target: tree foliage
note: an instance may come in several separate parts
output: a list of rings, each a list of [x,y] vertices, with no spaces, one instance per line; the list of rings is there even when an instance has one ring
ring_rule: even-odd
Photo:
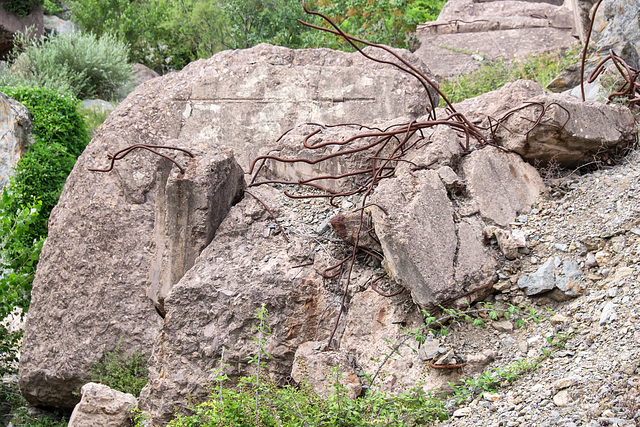
[[[43,4],[43,0],[10,0],[10,1],[3,3],[3,9],[7,11],[15,14],[22,17],[26,16],[31,12],[34,7]]]
[[[348,44],[336,37],[301,25],[297,19],[305,20],[317,25],[328,25],[318,17],[306,15],[299,0],[142,0],[131,2],[127,0],[71,0],[71,7],[74,20],[85,30],[97,35],[110,33],[130,45],[130,61],[143,63],[160,72],[180,69],[190,62],[200,58],[208,58],[220,50],[247,48],[263,42],[294,48],[317,47],[349,48]],[[407,35],[415,30],[416,25],[425,20],[435,18],[445,0],[308,0],[307,7],[327,15],[339,25],[342,30],[361,38],[398,47],[408,47]]]
[[[35,140],[18,163],[8,185],[3,190],[0,200],[0,267],[0,319],[4,319],[17,307],[26,312],[30,302],[31,287],[43,242],[47,235],[47,221],[51,211],[57,203],[62,187],[76,160],[89,141],[85,125],[81,115],[77,111],[77,100],[71,96],[60,95],[57,91],[40,88],[1,88],[2,92],[24,104],[31,112]],[[0,376],[16,368],[15,361],[20,332],[10,332],[3,324],[0,328]]]

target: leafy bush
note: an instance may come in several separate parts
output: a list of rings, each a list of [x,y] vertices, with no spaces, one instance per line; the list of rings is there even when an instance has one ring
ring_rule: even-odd
[[[143,63],[159,72],[179,69],[188,63],[199,58],[207,58],[223,49],[247,48],[265,42],[294,48],[317,47],[350,48],[348,44],[333,35],[305,27],[298,23],[297,18],[316,24],[327,25],[317,17],[305,15],[300,0],[185,0],[178,2],[170,0],[143,0],[132,2],[125,0],[72,0],[71,7],[73,18],[84,30],[99,36],[110,33],[130,46],[130,61]],[[344,30],[356,36],[399,47],[407,47],[407,33],[415,30],[416,24],[436,17],[445,0],[335,0],[308,0],[309,8],[327,14]]]
[[[3,3],[3,9],[7,11],[15,14],[22,17],[28,15],[35,6],[43,4],[43,0],[10,0],[10,1]]]
[[[5,68],[0,75],[0,84],[6,86],[18,86],[22,85],[43,87],[57,90],[62,93],[67,92],[82,98],[97,97],[108,99],[125,96],[129,89],[133,71],[128,59],[128,47],[113,36],[106,34],[99,38],[92,35],[76,32],[54,35],[42,38],[31,37],[28,32],[14,37],[15,47],[10,59],[11,66]]]
[[[146,384],[148,375],[147,362],[144,356],[137,352],[128,358],[118,347],[112,352],[105,353],[100,361],[91,368],[90,373],[90,381],[104,384],[115,390],[131,394],[138,398],[142,389]]]
[[[0,278],[0,319],[4,318],[18,306],[25,312],[29,305],[31,286],[42,244],[47,234],[46,224],[50,213],[57,202],[63,185],[74,164],[75,160],[89,141],[83,118],[77,112],[77,102],[73,97],[59,95],[56,91],[39,88],[24,88],[1,88],[3,92],[24,104],[33,116],[33,129],[35,141],[17,164],[14,175],[4,189],[0,201],[0,266],[3,272]],[[20,332],[9,332],[4,326],[0,326],[0,375],[16,369],[15,361]]]
[[[209,427],[235,425],[252,426],[296,426],[317,425],[340,426],[401,426],[424,425],[436,420],[443,420],[449,418],[442,402],[418,389],[392,396],[382,392],[369,393],[365,397],[353,400],[346,397],[346,390],[338,385],[333,394],[326,398],[317,395],[307,386],[296,388],[290,386],[278,387],[269,382],[264,382],[258,391],[262,397],[261,404],[256,409],[254,396],[255,390],[254,377],[241,379],[239,386],[232,388],[223,388],[221,396],[217,393],[208,400],[192,408],[193,415],[188,416],[178,415],[168,426],[173,427]]]

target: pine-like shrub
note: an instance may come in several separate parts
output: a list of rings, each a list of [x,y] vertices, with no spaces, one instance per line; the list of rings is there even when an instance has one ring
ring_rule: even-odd
[[[129,91],[133,72],[132,67],[128,60],[128,47],[113,36],[106,34],[99,38],[93,35],[75,32],[50,36],[41,39],[32,37],[27,33],[14,37],[15,48],[10,59],[11,65],[0,74],[0,86],[34,86],[55,89],[62,93],[69,92],[80,98],[98,97],[104,99],[122,98]]]

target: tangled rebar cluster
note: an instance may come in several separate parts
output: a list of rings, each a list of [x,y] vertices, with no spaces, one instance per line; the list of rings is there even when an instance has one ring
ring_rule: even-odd
[[[328,342],[330,347],[345,307],[353,269],[357,253],[363,252],[381,261],[382,257],[378,254],[360,246],[359,239],[363,229],[364,210],[373,204],[367,200],[381,180],[393,177],[399,164],[409,164],[411,173],[432,166],[411,162],[409,153],[416,152],[430,143],[423,131],[438,126],[447,126],[462,137],[460,143],[463,155],[490,145],[502,149],[496,141],[496,132],[500,127],[515,135],[513,130],[508,129],[504,122],[512,115],[524,109],[534,109],[538,112],[529,129],[524,135],[527,139],[532,130],[539,126],[549,126],[543,120],[552,104],[567,112],[567,120],[560,126],[555,125],[558,132],[568,123],[571,117],[567,109],[556,103],[529,102],[509,111],[499,118],[488,118],[489,124],[486,128],[473,123],[463,114],[459,113],[434,81],[388,47],[357,38],[345,33],[325,15],[308,9],[304,0],[302,4],[306,14],[320,17],[331,26],[324,27],[301,21],[303,25],[340,36],[358,52],[369,60],[395,67],[417,79],[429,96],[429,106],[425,106],[426,120],[394,125],[384,129],[351,123],[328,125],[313,123],[306,124],[315,128],[303,137],[302,144],[305,149],[310,151],[330,149],[330,153],[314,159],[301,157],[289,158],[267,154],[253,160],[248,173],[252,175],[249,187],[265,184],[290,184],[315,189],[307,195],[294,195],[286,191],[285,195],[292,198],[306,198],[325,197],[334,207],[338,198],[360,195],[361,205],[356,211],[361,215],[350,255],[324,270],[323,277],[330,279],[341,275],[345,280],[340,307],[336,322]],[[295,181],[271,180],[256,180],[267,162],[316,164],[356,154],[366,158],[366,168],[335,175],[323,175]],[[632,68],[613,51],[597,65],[589,79],[591,83],[604,71],[606,62],[611,61],[624,78],[624,85],[610,97],[626,96],[632,106],[640,102],[640,85],[638,81],[640,71]],[[115,161],[120,160],[136,149],[145,149],[174,163],[184,175],[185,169],[175,160],[159,152],[158,149],[178,150],[192,157],[189,151],[176,147],[140,144],[135,144],[107,157],[112,161],[107,169],[88,169],[99,172],[107,172],[113,169]],[[355,126],[358,133],[342,141],[321,139],[322,131],[330,128]],[[362,50],[361,45],[374,47],[391,55],[395,59],[391,60],[377,58]],[[383,292],[376,286],[385,276],[384,274],[370,281],[371,288],[380,295],[389,297],[400,294],[404,289],[394,292]],[[436,117],[437,97],[432,96],[432,91],[438,94],[446,105],[443,118]],[[271,215],[287,240],[286,234],[267,205],[247,189],[246,193],[257,199]],[[337,183],[336,188],[349,188],[346,190],[332,190],[319,183],[328,181]],[[586,45],[582,60],[582,75],[584,76]],[[278,143],[291,129],[278,138]],[[600,4],[600,0],[594,10],[594,16]]]

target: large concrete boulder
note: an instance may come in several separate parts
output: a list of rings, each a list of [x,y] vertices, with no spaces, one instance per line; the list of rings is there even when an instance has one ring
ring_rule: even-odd
[[[273,141],[292,126],[308,122],[332,124],[347,122],[369,123],[375,120],[390,120],[400,116],[420,117],[430,107],[429,96],[415,78],[389,65],[370,61],[358,53],[346,53],[323,49],[294,50],[262,44],[252,49],[222,52],[207,60],[200,60],[186,67],[181,73],[184,80],[189,81],[182,96],[182,125],[180,134],[186,137],[204,136],[219,141],[232,149],[241,166],[246,170],[255,157],[280,147]],[[395,50],[414,66],[428,73],[426,66],[415,56],[404,50]],[[376,57],[391,59],[390,54],[368,47],[366,52]]]
[[[465,182],[469,200],[463,210],[463,215],[469,215],[477,212],[486,224],[506,227],[512,223],[519,214],[527,213],[544,187],[542,180],[534,167],[524,162],[518,155],[500,150],[493,147],[488,147],[482,150],[478,150],[463,158],[460,165],[460,172]]]
[[[216,151],[209,141],[163,141],[193,150],[194,159],[177,158],[187,166],[184,176],[170,161],[148,152],[133,152],[110,173],[87,172],[106,149],[112,152],[122,147],[120,128],[104,128],[79,159],[50,218],[48,238],[42,251],[32,293],[31,305],[27,317],[20,363],[20,386],[23,396],[33,405],[72,408],[78,402],[77,390],[88,378],[90,369],[104,354],[118,348],[130,354],[136,349],[148,355],[162,324],[162,301],[168,290],[194,262],[198,254],[208,243],[227,210],[242,194],[244,184],[242,172],[230,153]]]
[[[436,21],[426,23],[418,26],[416,33],[421,44],[415,54],[425,61],[437,77],[452,77],[473,71],[481,67],[483,59],[498,60],[524,59],[527,55],[539,54],[566,49],[575,45],[576,41],[572,34],[573,14],[568,8],[549,2],[536,2],[508,0],[481,2],[469,0],[448,0]]]
[[[137,406],[137,400],[133,395],[114,390],[105,385],[96,383],[87,383],[79,390],[82,397],[80,402],[73,410],[68,426],[71,427],[129,427],[131,424],[131,413]]]
[[[303,342],[328,339],[337,314],[338,291],[327,286],[318,271],[320,262],[314,251],[316,243],[311,239],[290,232],[288,243],[281,234],[274,234],[273,220],[262,205],[252,197],[247,197],[233,208],[219,229],[213,241],[202,253],[195,264],[173,288],[165,302],[167,314],[151,358],[149,381],[141,393],[140,406],[158,424],[166,424],[174,415],[176,407],[183,407],[192,399],[205,398],[211,390],[206,386],[216,379],[216,372],[212,372],[221,362],[229,365],[225,372],[233,381],[244,375],[251,375],[254,371],[247,358],[256,353],[256,312],[263,302],[269,313],[266,322],[272,333],[265,337],[265,351],[272,355],[263,374],[276,381],[283,381],[290,375],[296,350]],[[267,186],[260,186],[250,190],[264,202],[281,221],[292,221],[297,217],[281,192]]]
[[[638,130],[634,117],[628,107],[618,104],[605,104],[595,101],[584,102],[570,95],[546,93],[528,100],[528,107],[524,103],[522,108],[506,117],[496,131],[496,139],[503,147],[518,154],[531,163],[547,164],[551,161],[568,168],[573,168],[592,161],[598,158],[612,153],[619,155],[635,143]],[[539,121],[538,126],[531,125]]]
[[[333,123],[422,115],[429,106],[428,96],[416,80],[391,66],[369,62],[359,54],[319,50],[295,50],[263,44],[249,50],[222,52],[210,59],[197,61],[179,72],[147,81],[127,97],[102,125],[74,168],[50,219],[48,239],[41,254],[26,325],[20,371],[20,387],[25,398],[33,405],[71,408],[78,402],[77,389],[85,382],[89,369],[104,353],[119,349],[131,354],[135,349],[148,356],[160,335],[164,316],[176,318],[163,302],[172,288],[192,266],[233,204],[241,197],[244,186],[241,166],[247,168],[252,157],[278,147],[277,136],[294,125],[310,121]],[[160,148],[156,150],[174,159],[181,167],[143,148],[133,149],[108,174],[87,170],[108,168],[112,154],[136,144],[174,146],[191,151],[193,158],[182,152]],[[397,52],[425,72],[424,65],[407,51]],[[282,348],[287,360],[292,358],[299,340]],[[250,324],[254,300],[241,310],[248,317],[241,323]],[[228,286],[256,285],[244,275],[241,283],[232,283]],[[288,311],[286,303],[279,300],[271,308]],[[315,281],[301,287],[299,292],[314,291]],[[173,301],[187,301],[188,295],[176,293]],[[300,343],[314,337],[302,334]],[[278,372],[290,372],[290,363]]]
[[[0,188],[7,184],[9,178],[13,173],[13,169],[22,155],[28,144],[28,139],[31,129],[31,118],[28,110],[22,104],[0,92],[0,151],[3,155],[0,155]]]
[[[448,191],[444,170],[429,170],[401,173],[395,178],[382,181],[374,192],[372,199],[375,204],[372,208],[374,226],[385,256],[385,267],[391,279],[408,289],[415,303],[427,310],[445,302],[449,302],[491,285],[494,281],[496,262],[495,256],[483,243],[483,230],[486,225],[495,224],[507,229],[519,213],[527,212],[544,185],[537,172],[513,153],[506,153],[492,147],[486,147],[462,158],[457,166],[459,187],[465,189],[465,195],[461,200]],[[455,132],[449,131],[450,137],[455,141]]]

